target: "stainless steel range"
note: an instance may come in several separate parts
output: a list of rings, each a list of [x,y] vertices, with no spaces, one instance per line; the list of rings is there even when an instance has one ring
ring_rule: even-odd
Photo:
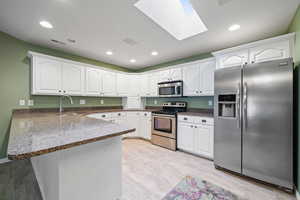
[[[153,144],[166,148],[171,150],[176,151],[177,145],[177,113],[180,112],[185,112],[187,107],[187,103],[185,102],[168,102],[163,104],[163,109],[159,111],[156,111],[152,112],[152,135],[151,140]]]

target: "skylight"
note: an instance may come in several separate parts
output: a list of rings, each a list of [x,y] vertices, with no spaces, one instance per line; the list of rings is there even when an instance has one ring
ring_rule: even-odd
[[[178,40],[182,40],[201,33],[208,30],[193,7],[189,0],[140,0],[134,5],[147,16]]]

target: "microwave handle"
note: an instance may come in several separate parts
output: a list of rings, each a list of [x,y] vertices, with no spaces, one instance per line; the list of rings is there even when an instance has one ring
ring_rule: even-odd
[[[177,86],[176,89],[176,94],[179,95],[181,94],[181,87],[183,86]]]

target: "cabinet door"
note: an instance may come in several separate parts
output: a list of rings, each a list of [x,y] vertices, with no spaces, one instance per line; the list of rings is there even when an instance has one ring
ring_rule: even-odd
[[[139,91],[140,93],[140,79],[139,75],[129,75],[129,87],[127,89],[129,92],[128,96],[138,96],[140,95]]]
[[[240,66],[244,64],[249,62],[249,57],[248,52],[249,54],[248,50],[243,51],[235,52],[223,55],[219,57],[218,58],[218,68],[223,68],[236,66]]]
[[[102,82],[101,71],[97,69],[91,68],[86,68],[86,92],[85,90],[86,95],[91,96],[97,96],[101,95],[102,89]]]
[[[188,64],[183,67],[183,92],[184,96],[195,96],[199,95],[200,80],[200,65],[198,64]]]
[[[128,134],[129,137],[139,137],[140,132],[139,121],[140,117],[139,119],[139,112],[128,112],[127,115],[127,125],[131,128],[135,128],[136,130],[137,131]]]
[[[119,73],[118,75],[117,73],[117,90],[118,96],[127,96],[129,93],[129,89],[130,83],[129,85],[130,78],[129,80],[129,75],[125,74],[123,74]]]
[[[157,73],[152,73],[150,74],[149,75],[149,86],[150,96],[154,97],[158,96],[158,84],[157,86],[159,74]]]
[[[139,82],[140,88],[139,86],[140,91],[139,92],[140,96],[144,97],[146,96],[150,96],[150,91],[149,78],[148,74],[143,74],[139,76]]]
[[[212,158],[213,156],[213,126],[195,125],[195,129],[194,136],[195,140],[194,141],[194,152],[201,155]]]
[[[170,70],[170,77],[171,81],[180,80],[182,80],[182,68],[177,68],[179,67],[171,69]]]
[[[116,83],[116,73],[113,72],[103,71],[102,76],[102,92],[103,96],[117,96]]]
[[[62,90],[61,85],[61,81],[62,77],[61,72],[62,65],[61,62],[51,59],[40,57],[36,57],[34,60],[33,69],[32,94],[41,94],[56,95],[61,94]]]
[[[159,82],[171,81],[170,74],[170,70],[162,70],[164,71],[160,71],[159,74]]]
[[[83,95],[84,93],[84,68],[81,66],[69,63],[63,63],[62,68],[62,87],[63,93],[71,95]]]
[[[281,42],[272,44],[265,45],[258,47],[250,49],[250,59],[251,63],[256,63],[268,61],[273,60],[282,59],[287,58],[291,56],[290,54],[289,41],[285,41]]]
[[[178,138],[177,145],[178,143],[178,148],[186,151],[193,152],[194,150],[194,129],[192,124],[184,124],[180,123],[179,125],[178,123]]]
[[[214,95],[214,78],[215,62],[213,61],[211,62],[209,62],[201,63],[200,70],[200,92],[199,90],[200,95],[210,95],[210,96]]]

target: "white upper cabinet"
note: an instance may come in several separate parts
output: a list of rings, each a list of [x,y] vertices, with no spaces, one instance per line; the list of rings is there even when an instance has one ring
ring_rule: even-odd
[[[62,78],[61,73],[62,63],[58,61],[55,60],[42,57],[34,57],[33,61],[32,70],[32,94],[40,94],[57,95],[62,94],[61,81]]]
[[[159,71],[159,82],[165,82],[169,81],[182,80],[182,69],[177,67],[175,68]]]
[[[102,92],[102,71],[98,69],[92,68],[86,68],[86,87],[85,94],[88,96],[100,96]]]
[[[149,87],[149,91],[150,95],[148,95],[154,97],[158,96],[158,85],[157,85],[159,81],[159,73],[157,72],[153,72],[155,73],[151,73],[148,75]]]
[[[126,89],[129,91],[128,96],[139,96],[140,94],[140,79],[139,75],[138,75],[133,74],[129,75],[129,87]]]
[[[83,95],[84,91],[84,68],[81,66],[69,63],[63,63],[62,66],[62,90],[64,94],[73,95],[79,95],[77,96]]]
[[[207,59],[206,61],[196,62],[188,64],[185,64],[182,69],[183,75],[183,88],[184,96],[213,96],[214,94],[214,77],[215,63],[215,59]]]
[[[182,68],[177,68],[179,67],[168,70],[170,71],[170,75],[169,76],[171,81],[180,80],[182,80]]]
[[[129,92],[129,88],[130,84],[129,83],[130,79],[129,75],[121,73],[118,73],[117,76],[117,90],[118,96],[128,96]]]
[[[159,82],[163,82],[170,81],[170,71],[168,70],[162,70],[164,71],[159,71]]]
[[[102,76],[102,96],[117,96],[117,80],[116,73],[108,71],[103,71]]]
[[[216,64],[214,59],[211,61],[201,63],[200,68],[200,87],[199,94],[202,95],[214,95],[214,73]]]
[[[213,53],[217,60],[217,69],[222,68],[236,66],[240,66],[244,64],[255,63],[263,62],[268,61],[293,57],[293,53],[295,40],[295,36],[294,32],[289,34],[284,35],[277,37],[268,39],[246,44],[228,49],[223,50]]]
[[[250,49],[250,62],[253,63],[257,63],[266,61],[273,60],[281,59],[291,57],[289,45],[289,41],[282,41],[284,42],[280,42],[272,44],[268,44],[253,48]]]
[[[139,76],[140,78],[139,77],[139,82],[140,88],[139,86],[140,91],[140,93],[139,91],[140,96],[147,97],[145,96],[150,96],[150,91],[149,76],[148,74],[143,74]]]
[[[244,51],[240,51],[227,54],[220,56],[218,60],[218,64],[219,68],[223,68],[237,66],[241,66],[249,62],[248,50]]]
[[[195,96],[199,95],[200,81],[200,64],[198,63],[193,63],[191,64],[187,64],[182,68],[183,76],[183,90],[184,96]]]

